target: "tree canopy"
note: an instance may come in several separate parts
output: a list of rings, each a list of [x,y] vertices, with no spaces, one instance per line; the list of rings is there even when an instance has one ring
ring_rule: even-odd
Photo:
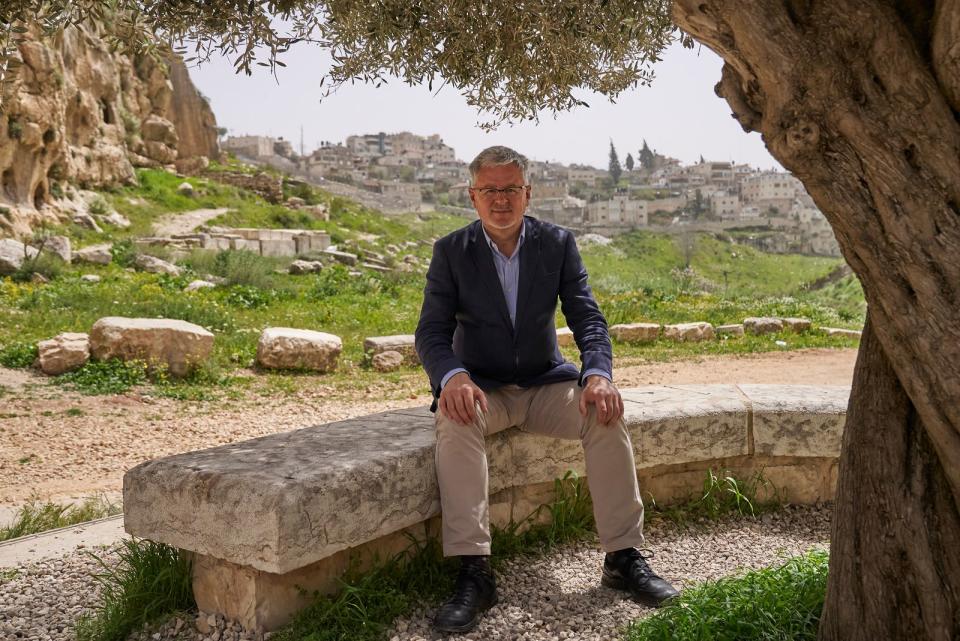
[[[111,27],[105,38],[119,49],[157,53],[158,43],[169,43],[190,62],[207,60],[214,52],[231,57],[237,70],[250,73],[254,66],[283,66],[283,54],[298,43],[312,43],[331,51],[333,63],[322,79],[330,91],[347,82],[386,83],[392,75],[409,84],[423,84],[433,89],[447,83],[461,92],[470,104],[490,115],[489,127],[507,120],[535,119],[540,111],[559,111],[586,104],[575,92],[579,88],[614,97],[637,84],[649,84],[653,77],[652,66],[661,51],[676,37],[669,12],[670,1],[605,0],[600,11],[597,4],[578,0],[531,0],[479,3],[463,0],[385,0],[374,4],[352,0],[321,2],[306,0],[210,0],[203,2],[154,0],[29,0],[0,8],[0,75],[18,64],[16,44],[28,28],[53,33],[67,25],[92,20]]]

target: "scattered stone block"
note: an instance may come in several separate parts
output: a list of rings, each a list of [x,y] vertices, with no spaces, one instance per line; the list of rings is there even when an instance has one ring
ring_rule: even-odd
[[[21,268],[25,258],[34,258],[37,254],[37,250],[13,239],[4,238],[0,240],[0,275],[9,275]]]
[[[306,201],[299,197],[291,196],[286,199],[285,204],[288,207],[294,209],[298,209],[306,205]]]
[[[567,327],[556,328],[557,342],[559,346],[570,346],[575,344],[573,332]]]
[[[73,258],[75,261],[95,264],[107,265],[112,261],[111,244],[98,244],[79,249],[73,252]]]
[[[367,269],[381,273],[388,273],[392,271],[390,268],[380,265],[367,262],[363,262],[360,266]]]
[[[296,254],[305,254],[313,252],[321,252],[327,249],[330,245],[330,238],[328,234],[324,232],[307,231],[299,234],[294,237],[294,241],[296,244]]]
[[[68,236],[52,236],[44,239],[42,251],[46,253],[50,253],[57,256],[66,263],[70,263],[72,259],[71,242]]]
[[[240,238],[231,238],[230,248],[236,250],[246,250],[260,254],[260,240]]]
[[[779,318],[765,317],[749,317],[744,319],[743,323],[745,332],[756,335],[761,335],[783,331],[783,323]]]
[[[715,333],[719,336],[737,336],[739,337],[744,335],[744,326],[741,324],[729,324],[715,327]]]
[[[288,268],[288,273],[292,275],[300,275],[319,272],[323,267],[323,263],[319,261],[294,260]]]
[[[812,324],[810,320],[805,318],[791,318],[781,318],[784,328],[795,333],[803,333],[808,331],[812,328]]]
[[[357,255],[332,249],[328,247],[329,248],[323,249],[324,253],[332,257],[339,262],[349,266],[356,266],[358,262],[358,258]]]
[[[853,330],[837,328],[823,327],[820,329],[829,336],[840,336],[860,339],[863,333],[858,330]]]
[[[339,336],[317,331],[289,328],[265,328],[262,333],[258,342],[256,361],[261,367],[273,369],[306,369],[325,373],[336,369],[339,355],[342,350],[342,342]]]
[[[45,374],[55,376],[82,366],[89,360],[89,336],[85,333],[62,333],[51,339],[38,342],[39,363],[41,371]]]
[[[192,197],[194,194],[194,189],[193,185],[186,181],[177,186],[177,193],[183,196]]]
[[[35,272],[31,274],[30,282],[36,284],[46,284],[50,282],[48,278],[39,272]]]
[[[633,323],[631,324],[617,324],[610,327],[610,333],[612,337],[619,341],[626,342],[649,342],[654,341],[658,338],[660,330],[660,325],[653,323]]]
[[[198,289],[212,288],[216,287],[215,283],[209,281],[203,280],[194,280],[189,283],[184,289],[185,292],[190,292],[200,290]]]
[[[220,235],[206,235],[201,238],[201,248],[206,249],[220,251],[232,249],[231,237]]]
[[[711,323],[703,322],[694,322],[692,323],[687,323],[668,325],[664,325],[664,338],[678,342],[699,342],[714,339],[714,329]]]
[[[261,255],[274,257],[295,256],[297,253],[297,246],[294,238],[288,239],[261,239],[259,242]]]
[[[203,327],[180,320],[118,317],[104,317],[95,322],[90,333],[90,350],[93,357],[99,361],[118,358],[126,361],[140,359],[152,364],[165,364],[173,376],[184,376],[194,367],[208,358],[213,346],[214,335]]]
[[[404,360],[404,355],[397,351],[393,350],[389,350],[374,355],[372,359],[372,365],[375,370],[381,372],[390,372],[398,370],[403,364]]]
[[[131,222],[127,218],[115,211],[104,217],[102,220],[116,227],[125,229],[131,226]]]
[[[415,335],[393,335],[391,336],[369,337],[364,340],[364,352],[370,357],[383,352],[390,351],[395,351],[401,353],[408,364],[417,366],[420,362],[415,347]]]
[[[181,272],[180,268],[168,262],[158,258],[144,254],[140,254],[135,258],[134,263],[137,268],[150,273],[165,273],[172,276],[179,276]]]
[[[102,230],[95,220],[90,214],[84,213],[78,213],[72,216],[72,222],[78,225],[92,230],[98,233],[102,233]]]
[[[92,283],[96,283],[101,281],[101,276],[94,274],[85,274],[81,276],[81,281],[86,282]]]

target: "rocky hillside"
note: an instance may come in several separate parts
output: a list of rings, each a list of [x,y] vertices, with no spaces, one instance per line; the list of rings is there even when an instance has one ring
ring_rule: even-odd
[[[182,61],[172,56],[163,64],[143,55],[134,58],[110,51],[100,36],[102,27],[94,24],[68,28],[52,41],[32,36],[19,49],[23,64],[14,82],[6,88],[7,96],[0,119],[0,235],[22,236],[30,233],[30,227],[44,220],[55,222],[58,216],[58,202],[70,186],[97,187],[134,181],[134,166],[160,167],[177,164],[190,169],[219,154],[215,117],[206,101],[193,86]]]

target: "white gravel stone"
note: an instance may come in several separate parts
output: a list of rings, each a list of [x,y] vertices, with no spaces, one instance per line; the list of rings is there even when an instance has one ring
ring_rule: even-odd
[[[620,592],[599,585],[603,553],[594,541],[568,545],[542,557],[509,559],[497,571],[500,604],[487,612],[477,629],[466,635],[441,635],[433,630],[431,620],[438,604],[421,607],[395,621],[385,637],[394,641],[451,641],[499,639],[550,641],[557,639],[604,640],[620,638],[619,631],[632,620],[651,614],[653,610],[632,602]],[[786,557],[800,554],[814,547],[826,549],[829,545],[831,507],[790,506],[759,518],[731,518],[719,521],[702,520],[685,529],[649,516],[645,531],[648,546],[656,552],[650,567],[680,588],[729,575],[739,570],[759,568],[781,563]],[[78,616],[93,614],[102,586],[91,576],[104,570],[93,557],[82,551],[66,557],[20,566],[11,579],[0,573],[0,639],[31,639],[55,641],[74,641],[74,624]],[[205,641],[267,641],[272,635],[245,630],[215,614],[193,612],[173,615],[163,622],[132,634],[127,641]],[[116,548],[93,550],[110,566],[117,562]]]

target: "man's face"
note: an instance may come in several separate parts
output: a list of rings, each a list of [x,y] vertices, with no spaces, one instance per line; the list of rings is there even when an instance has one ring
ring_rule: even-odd
[[[512,195],[501,191],[491,195],[484,195],[483,189],[502,189],[512,187],[521,187],[525,185],[522,170],[515,164],[483,167],[477,172],[473,187],[468,193],[482,223],[489,233],[494,232],[507,233],[519,230],[522,224],[523,216],[530,199],[529,188],[522,189],[519,193]]]

